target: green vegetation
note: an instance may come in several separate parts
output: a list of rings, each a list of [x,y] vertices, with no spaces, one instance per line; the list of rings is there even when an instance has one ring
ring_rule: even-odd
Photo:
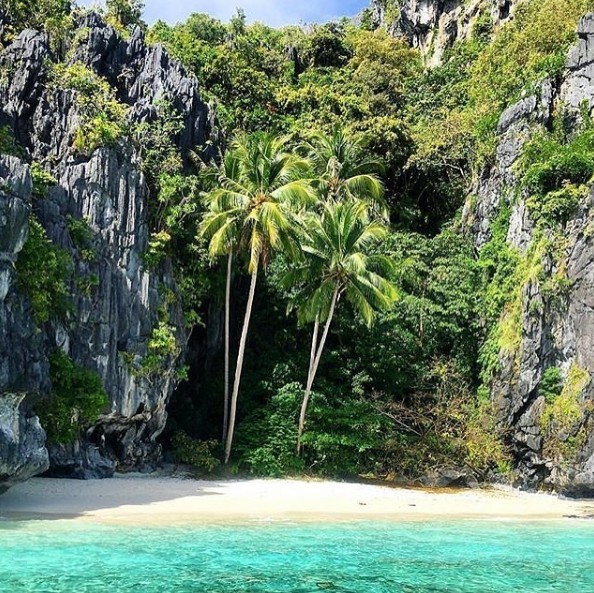
[[[560,369],[556,367],[549,367],[543,374],[543,376],[539,384],[538,390],[540,395],[544,396],[546,404],[552,404],[562,392],[563,388],[563,376]]]
[[[163,290],[163,305],[142,359],[123,352],[134,373],[148,381],[170,367],[181,351],[171,310],[177,297],[181,301],[190,335],[191,371],[172,402],[170,442],[179,460],[209,472],[215,468],[220,438],[222,460],[236,469],[271,475],[298,473],[414,477],[436,466],[470,466],[478,476],[507,471],[511,463],[488,395],[502,359],[512,363],[521,361],[524,319],[546,307],[561,312],[568,289],[564,227],[585,197],[594,174],[594,134],[585,110],[581,129],[571,129],[563,113],[557,113],[550,131],[542,131],[527,142],[516,170],[520,187],[503,192],[489,241],[478,253],[458,231],[457,216],[468,191],[493,161],[497,122],[503,110],[523,96],[538,92],[544,76],[558,77],[579,16],[594,6],[592,0],[533,0],[519,4],[512,20],[495,30],[487,12],[478,16],[470,36],[447,50],[441,65],[427,69],[419,52],[375,25],[368,10],[360,28],[347,21],[277,30],[249,21],[240,9],[228,24],[199,13],[174,26],[160,21],[146,31],[149,42],[160,42],[198,78],[201,96],[216,108],[219,145],[178,149],[185,123],[174,97],[163,96],[151,106],[147,119],[128,130],[127,110],[107,81],[73,57],[89,31],[67,32],[73,14],[62,0],[44,0],[34,19],[29,0],[10,0],[11,29],[4,32],[3,44],[23,25],[45,28],[57,49],[49,90],[74,94],[80,124],[71,142],[77,158],[130,140],[149,188],[149,240],[142,264],[157,275],[173,267],[179,291]],[[38,324],[68,312],[69,257],[50,242],[39,224],[32,221],[30,238],[17,263],[19,287],[29,294]],[[579,438],[579,396],[590,380],[572,366],[565,381],[556,366],[546,370],[538,390],[545,400],[541,429],[557,434],[563,444]],[[108,0],[105,17],[126,38],[141,22],[142,3],[136,0]],[[516,250],[507,241],[512,209],[521,198],[536,226],[531,243]],[[78,260],[96,259],[93,235],[86,221],[68,217],[67,226]],[[60,438],[70,438],[79,428],[62,420],[81,403],[69,401],[47,418]],[[56,182],[42,165],[33,163],[34,193],[40,200]],[[20,153],[7,126],[0,129],[0,151]],[[91,294],[99,279],[92,275],[73,281],[82,294]],[[384,0],[388,26],[399,15],[399,0]],[[86,423],[97,411],[71,413]]]
[[[194,468],[205,473],[210,473],[220,464],[219,460],[214,456],[212,450],[217,446],[217,441],[198,441],[191,439],[184,431],[179,431],[174,435],[172,440],[176,457],[179,462],[191,465]]]
[[[425,165],[439,163],[455,167],[464,162],[477,174],[483,164],[491,158],[494,150],[496,125],[502,111],[521,97],[522,92],[533,92],[537,84],[546,76],[556,77],[563,68],[568,47],[575,41],[576,23],[583,14],[594,8],[592,0],[534,0],[519,4],[514,14],[514,18],[497,32],[490,41],[479,35],[453,48],[444,66],[429,74],[427,90],[420,86],[421,103],[417,104],[417,117],[414,126],[413,136],[419,145],[419,154]],[[439,86],[438,94],[430,98],[435,108],[425,112],[426,101],[423,95],[448,74],[453,75]]]
[[[126,107],[117,101],[115,91],[109,84],[92,70],[79,61],[69,65],[59,63],[53,66],[52,83],[55,87],[65,90],[75,91],[77,104],[82,121],[74,136],[73,146],[77,152],[89,156],[97,147],[114,145],[126,133]]]
[[[5,154],[15,156],[22,156],[22,150],[17,144],[12,131],[9,126],[5,125],[0,127],[0,154]]]
[[[552,376],[558,380],[554,390],[545,391],[551,381],[551,368],[546,372],[539,388],[545,397],[545,405],[540,420],[541,431],[549,436],[546,443],[546,452],[553,457],[560,458],[567,462],[572,461],[577,447],[579,435],[584,436],[582,422],[584,418],[583,408],[580,404],[580,399],[586,387],[590,384],[591,378],[586,370],[573,363],[569,369],[563,382],[560,372],[558,377]]]
[[[161,372],[167,368],[179,356],[180,350],[175,333],[175,328],[167,323],[167,321],[161,320],[154,329],[148,341],[146,356],[142,359],[140,374],[145,375]]]
[[[71,31],[73,23],[72,14],[72,0],[5,0],[2,7],[6,18],[3,33],[3,37],[0,41],[0,46],[8,43],[25,28],[43,30],[49,35],[51,46],[55,49],[59,49],[61,43]]]
[[[72,274],[72,260],[67,251],[54,244],[47,236],[45,231],[35,216],[31,215],[29,222],[29,236],[16,262],[16,276],[18,288],[26,294],[30,301],[34,318],[37,324],[42,324],[46,322],[52,317],[59,317],[64,318],[71,311],[70,294],[68,282]]]
[[[33,195],[37,198],[44,198],[47,194],[48,189],[52,186],[57,185],[58,182],[56,178],[52,175],[38,162],[33,162],[31,165],[31,173],[33,184]]]
[[[301,456],[294,455],[298,437],[295,428],[303,395],[302,385],[298,383],[290,383],[281,388],[271,399],[265,407],[259,409],[243,423],[238,434],[238,449],[240,466],[253,473],[275,477],[300,474],[308,468],[323,475],[351,475],[359,473],[377,473],[383,470],[382,462],[386,437],[390,432],[390,422],[375,410],[371,402],[358,399],[333,398],[334,402],[317,393],[313,393],[309,412],[308,429],[303,438],[304,449]]]
[[[587,197],[589,189],[587,185],[594,174],[594,130],[587,128],[568,141],[559,140],[555,134],[541,135],[531,140],[525,148],[519,166],[522,177],[521,187],[529,194],[527,205],[535,221],[551,228],[566,222],[573,213],[580,201]]]
[[[125,36],[134,26],[146,27],[141,18],[144,4],[141,0],[106,0],[106,19],[108,23]]]
[[[70,357],[61,350],[56,350],[50,357],[50,377],[52,384],[52,392],[49,402],[42,406],[40,413],[41,422],[46,431],[49,442],[55,444],[66,444],[75,440],[81,429],[95,422],[108,403],[108,397],[103,387],[101,379],[97,373],[83,368],[74,363]]]

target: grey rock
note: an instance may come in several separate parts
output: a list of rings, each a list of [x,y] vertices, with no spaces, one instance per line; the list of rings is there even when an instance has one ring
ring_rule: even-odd
[[[414,48],[419,48],[429,65],[437,65],[441,63],[445,51],[458,41],[469,38],[478,17],[485,13],[490,14],[492,24],[497,27],[511,17],[518,0],[474,0],[469,2],[465,0],[403,0],[399,3],[399,10],[387,11],[387,0],[371,0],[372,22],[375,27],[384,26],[393,35],[405,38]]]
[[[84,479],[101,479],[113,477],[117,464],[116,460],[103,455],[100,448],[93,444],[82,444],[77,442],[71,445],[56,445],[51,447],[51,467],[45,474],[50,477]]]
[[[524,145],[532,136],[535,129],[549,124],[556,95],[552,83],[549,79],[545,79],[540,86],[538,94],[524,99],[504,111],[498,123],[499,142],[497,146],[494,164],[482,174],[472,192],[473,199],[466,202],[462,217],[463,227],[469,232],[478,249],[491,239],[491,226],[499,213],[501,206],[513,204],[516,191],[517,177],[514,166],[521,155]],[[515,206],[512,226],[521,231],[522,238],[514,234],[510,237],[515,245],[520,247],[522,242],[526,244],[526,232],[531,225],[524,207],[520,204]]]
[[[537,104],[537,99],[535,95],[521,100],[504,111],[499,120],[497,130],[498,134],[502,134],[508,130],[513,124],[530,116],[535,112]]]
[[[0,156],[0,492],[17,482],[47,470],[48,464],[48,452],[45,446],[45,433],[41,427],[38,419],[31,411],[28,399],[47,388],[47,364],[37,330],[32,322],[27,303],[17,294],[14,285],[14,263],[27,238],[31,193],[31,180],[28,166],[15,157]]]
[[[133,145],[125,139],[110,148],[100,148],[88,157],[75,154],[71,147],[82,114],[74,92],[48,83],[48,74],[53,58],[44,35],[26,30],[0,53],[0,66],[11,73],[0,81],[0,122],[9,124],[28,158],[42,162],[58,181],[44,199],[35,201],[35,213],[51,240],[71,254],[75,276],[70,286],[73,313],[65,319],[52,319],[42,327],[36,327],[26,295],[20,294],[14,282],[14,264],[27,235],[27,221],[31,207],[31,179],[27,167],[12,157],[0,157],[0,400],[8,393],[28,393],[19,409],[22,422],[34,429],[32,401],[51,394],[47,354],[60,347],[79,365],[99,373],[110,403],[95,423],[72,446],[50,446],[51,472],[81,478],[110,476],[115,469],[149,469],[159,464],[161,449],[156,440],[165,426],[167,402],[176,384],[175,372],[186,341],[180,303],[165,301],[164,292],[177,293],[170,262],[165,261],[150,271],[142,260],[149,241],[149,212],[150,190],[140,167],[141,163]],[[177,110],[184,127],[174,140],[184,156],[217,143],[213,112],[200,98],[198,82],[160,46],[148,47],[139,28],[126,41],[97,14],[89,13],[77,25],[81,32],[68,52],[69,63],[82,62],[114,86],[119,100],[129,106],[130,125],[157,117],[156,103],[165,98]],[[147,376],[140,367],[152,333],[165,312],[180,345],[180,352],[163,361],[162,371]],[[88,246],[75,245],[69,229],[69,219],[85,220],[91,233]],[[46,468],[31,461],[29,473],[19,470],[0,479],[6,483]],[[201,151],[207,159],[210,148]]]
[[[576,111],[576,119],[579,120],[581,107],[584,103],[591,110],[594,104],[594,34],[590,31],[594,30],[594,14],[588,14],[582,18],[578,27],[579,41],[570,50],[567,61],[568,74],[565,78],[560,93],[561,98],[564,108]]]
[[[4,392],[0,396],[0,494],[13,484],[27,479],[46,470],[49,465],[48,452],[45,446],[45,433],[41,427],[37,416],[25,414],[21,407],[21,403],[27,394],[13,394]]]
[[[578,367],[594,378],[594,190],[590,191],[562,229],[564,244],[554,257],[544,252],[540,263],[543,275],[532,279],[522,288],[521,300],[520,345],[516,352],[500,352],[500,369],[493,381],[491,391],[497,421],[515,462],[515,484],[525,488],[548,488],[574,495],[594,494],[594,425],[592,417],[594,386],[591,380],[579,393],[572,393],[579,411],[563,424],[541,422],[548,404],[540,391],[540,383],[547,368],[557,367],[565,378],[572,368]],[[518,194],[514,167],[525,143],[536,133],[545,130],[555,109],[565,108],[568,122],[579,125],[582,102],[594,105],[594,15],[586,15],[579,24],[579,43],[569,52],[566,74],[558,86],[546,79],[537,94],[523,99],[504,112],[498,126],[499,142],[495,164],[484,173],[475,190],[474,198],[466,206],[464,216],[465,228],[479,249],[490,239],[490,226],[504,204],[512,207],[507,242],[521,253],[526,253],[539,233],[526,205],[525,196]],[[567,288],[557,295],[544,290],[543,282],[559,273],[567,276]]]
[[[579,37],[587,39],[590,36],[594,35],[594,15],[588,14],[583,16],[580,20],[578,24],[577,31]]]
[[[25,30],[18,35],[14,42],[0,53],[0,70],[8,72],[8,76],[0,78],[0,100],[1,112],[12,124],[17,140],[22,143],[31,132],[32,117],[46,82],[47,65],[46,61],[49,57],[49,50],[46,36],[33,30]]]
[[[479,486],[478,480],[472,471],[466,468],[438,468],[423,476],[420,481],[423,486],[431,488],[475,488]]]

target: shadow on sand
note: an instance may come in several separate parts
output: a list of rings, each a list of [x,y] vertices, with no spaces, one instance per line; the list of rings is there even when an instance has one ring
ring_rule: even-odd
[[[200,481],[191,479],[140,477],[127,475],[103,480],[75,480],[51,478],[34,478],[21,484],[17,484],[0,496],[0,529],[9,528],[18,528],[19,523],[31,521],[76,519],[94,511],[105,509],[114,509],[126,506],[138,507],[190,497],[219,496],[226,483],[225,481]]]

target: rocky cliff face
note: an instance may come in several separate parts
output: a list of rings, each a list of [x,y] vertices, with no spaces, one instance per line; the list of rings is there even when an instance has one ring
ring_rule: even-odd
[[[513,10],[520,0],[372,0],[372,21],[375,26],[385,26],[394,35],[403,37],[414,47],[420,49],[428,65],[436,65],[442,62],[443,53],[457,41],[465,39],[471,34],[474,26],[480,18],[495,27],[499,26],[513,15]]]
[[[513,305],[503,311],[500,326],[518,334],[515,346],[502,347],[499,356],[499,368],[492,379],[491,390],[498,421],[515,460],[517,483],[526,486],[546,486],[571,493],[594,494],[594,283],[594,188],[581,192],[579,203],[572,208],[569,216],[554,228],[539,225],[524,192],[518,190],[518,161],[525,143],[551,126],[554,114],[564,113],[570,136],[577,134],[583,111],[594,107],[594,15],[586,15],[578,26],[579,41],[569,54],[563,79],[555,84],[546,80],[535,95],[524,99],[503,114],[499,123],[500,138],[495,165],[484,174],[476,189],[476,198],[468,202],[463,219],[479,250],[492,239],[493,224],[505,208],[509,213],[507,243],[531,272],[525,273],[518,294],[515,314]],[[551,378],[560,378],[557,388],[551,390]]]
[[[49,447],[53,474],[86,477],[111,475],[115,468],[149,468],[159,459],[160,449],[156,441],[166,422],[166,403],[175,385],[176,356],[180,356],[185,342],[180,306],[170,298],[176,291],[171,266],[166,262],[151,270],[142,262],[149,240],[149,201],[151,197],[136,149],[126,137],[110,147],[100,147],[85,156],[71,148],[82,120],[81,105],[72,89],[48,83],[54,57],[43,34],[27,29],[0,53],[0,124],[6,124],[22,148],[26,160],[41,163],[56,179],[44,198],[31,201],[31,179],[26,165],[18,159],[2,157],[0,170],[0,191],[0,485],[47,469],[42,428],[29,411],[33,396],[46,396],[51,390],[47,356],[59,347],[80,366],[98,372],[110,400],[97,423],[72,445]],[[159,46],[148,47],[139,28],[126,41],[93,12],[80,21],[70,47],[65,48],[65,64],[82,64],[104,78],[116,92],[118,101],[127,107],[128,127],[156,119],[156,104],[165,99],[178,114],[183,125],[175,140],[183,156],[211,139],[211,111],[201,100],[196,81]],[[71,254],[75,276],[70,282],[72,313],[64,319],[52,319],[38,328],[26,295],[19,293],[12,281],[14,262],[26,238],[28,215],[31,207],[51,240]],[[175,333],[179,347],[158,372],[144,373],[141,368],[152,332],[164,318]],[[83,250],[72,229],[72,221],[83,221],[89,232]]]
[[[24,401],[27,394],[48,391],[48,366],[38,331],[31,322],[31,317],[23,300],[14,288],[14,263],[27,238],[27,226],[31,203],[32,185],[28,167],[17,158],[0,155],[0,492],[14,482],[25,479],[46,470],[49,466],[48,453],[45,447],[45,434],[38,420]]]

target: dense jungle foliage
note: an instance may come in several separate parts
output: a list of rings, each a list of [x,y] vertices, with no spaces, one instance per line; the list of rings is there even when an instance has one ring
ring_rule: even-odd
[[[199,13],[174,26],[159,21],[145,31],[149,43],[161,43],[197,78],[203,97],[215,108],[221,138],[217,158],[204,162],[205,146],[181,156],[173,143],[182,123],[166,98],[157,106],[159,121],[126,130],[123,109],[113,91],[79,65],[56,65],[56,81],[76,90],[90,110],[73,147],[82,154],[127,137],[134,144],[152,190],[151,220],[153,235],[144,264],[156,267],[164,256],[174,260],[190,333],[188,376],[172,399],[166,444],[177,448],[179,458],[209,471],[231,453],[232,468],[270,475],[307,472],[324,474],[415,477],[438,465],[470,466],[478,475],[506,471],[508,459],[492,419],[486,388],[500,348],[506,347],[499,321],[517,280],[518,256],[505,244],[506,212],[495,224],[492,243],[478,255],[459,227],[459,212],[478,175],[493,159],[498,119],[502,111],[548,76],[559,76],[580,15],[593,8],[591,0],[534,0],[520,5],[511,21],[494,31],[487,11],[476,20],[471,35],[448,50],[440,67],[426,68],[419,52],[381,28],[372,30],[369,19],[278,29],[248,22],[240,9],[228,24]],[[533,207],[544,224],[564,219],[576,198],[571,188],[559,189],[554,165],[571,153],[584,155],[575,174],[575,192],[594,172],[591,129],[572,142],[556,137],[535,139],[524,158],[524,185],[534,194]],[[9,0],[13,32],[26,26],[45,27],[57,48],[65,50],[78,40],[67,37],[78,12],[64,0],[43,0],[35,6],[25,0]],[[204,356],[205,343],[213,343],[212,327],[223,324],[227,276],[230,280],[230,375],[233,380],[236,358],[244,371],[236,382],[237,424],[233,451],[223,453],[230,417],[224,402],[225,384],[224,339],[214,339],[218,349]],[[107,2],[107,19],[125,36],[142,23],[139,2],[112,0]],[[165,319],[155,333],[156,357],[171,354],[177,347]],[[358,232],[364,237],[338,268],[323,260],[335,241],[339,257],[347,257],[343,239]],[[312,390],[303,435],[298,447],[298,425],[304,389]],[[48,315],[43,294],[37,300],[41,322]],[[40,230],[31,236],[38,243],[46,241]]]

